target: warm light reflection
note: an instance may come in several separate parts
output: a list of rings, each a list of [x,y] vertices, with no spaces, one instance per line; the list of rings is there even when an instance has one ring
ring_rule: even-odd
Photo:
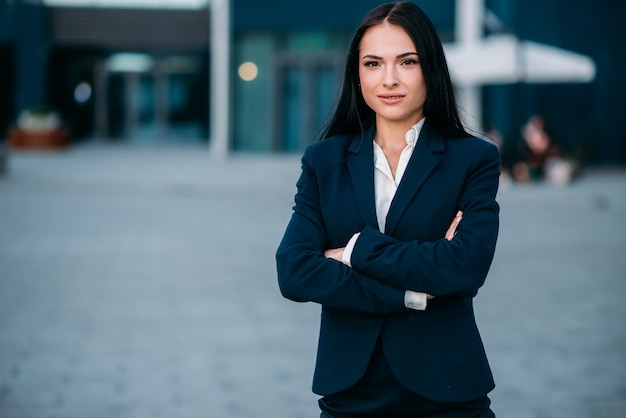
[[[240,65],[238,69],[238,73],[241,78],[246,81],[252,81],[257,77],[258,73],[258,69],[257,65],[251,62],[247,62]]]
[[[86,82],[80,82],[76,87],[74,91],[74,95],[75,101],[79,104],[84,104],[88,102],[91,97],[92,93],[92,89],[90,84]]]

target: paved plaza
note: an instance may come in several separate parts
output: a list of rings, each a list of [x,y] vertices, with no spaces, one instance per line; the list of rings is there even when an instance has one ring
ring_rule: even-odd
[[[11,152],[6,176],[0,180],[0,418],[318,418],[317,397],[310,391],[319,321],[319,306],[283,300],[277,287],[274,254],[291,212],[299,166],[299,156],[235,155],[225,160],[212,160],[205,148],[84,145],[60,152]],[[494,265],[475,302],[477,317],[496,380],[492,407],[499,418],[617,418],[626,416],[626,169],[596,169],[587,171],[572,185],[505,186],[500,189],[501,231]]]

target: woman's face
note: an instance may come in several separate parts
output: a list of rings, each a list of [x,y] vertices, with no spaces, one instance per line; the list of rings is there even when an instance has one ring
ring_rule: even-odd
[[[362,94],[367,105],[376,113],[377,123],[386,122],[402,123],[411,126],[419,121],[423,116],[423,108],[427,94],[418,54],[412,40],[402,28],[385,22],[367,30],[361,39],[359,54],[359,76]]]

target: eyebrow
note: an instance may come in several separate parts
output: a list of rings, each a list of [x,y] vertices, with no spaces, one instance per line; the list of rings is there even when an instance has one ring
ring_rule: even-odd
[[[362,59],[372,59],[381,60],[384,58],[382,57],[371,54],[367,54],[362,57]],[[406,52],[396,56],[396,58],[404,58],[408,56],[414,55],[418,56],[419,55],[415,52]]]

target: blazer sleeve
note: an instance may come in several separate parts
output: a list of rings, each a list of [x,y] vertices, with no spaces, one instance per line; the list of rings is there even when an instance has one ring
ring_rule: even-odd
[[[312,147],[308,147],[302,158],[302,172],[297,184],[297,191],[292,215],[276,253],[278,283],[283,296],[294,301],[301,302],[313,301],[329,307],[356,312],[376,314],[385,314],[405,312],[404,299],[404,291],[390,284],[360,273],[337,261],[324,256],[327,241],[320,203],[319,192]]]
[[[500,168],[500,158],[497,148],[485,142],[475,153],[472,161],[468,166],[465,176],[464,186],[459,199],[459,206],[464,213],[456,235],[450,242],[445,237],[431,242],[408,241],[402,242],[371,227],[367,227],[362,231],[353,251],[351,262],[353,268],[362,273],[376,277],[400,288],[429,293],[434,296],[442,296],[454,294],[464,294],[474,297],[485,280],[494,256],[499,226],[499,206],[495,199],[499,182]]]

